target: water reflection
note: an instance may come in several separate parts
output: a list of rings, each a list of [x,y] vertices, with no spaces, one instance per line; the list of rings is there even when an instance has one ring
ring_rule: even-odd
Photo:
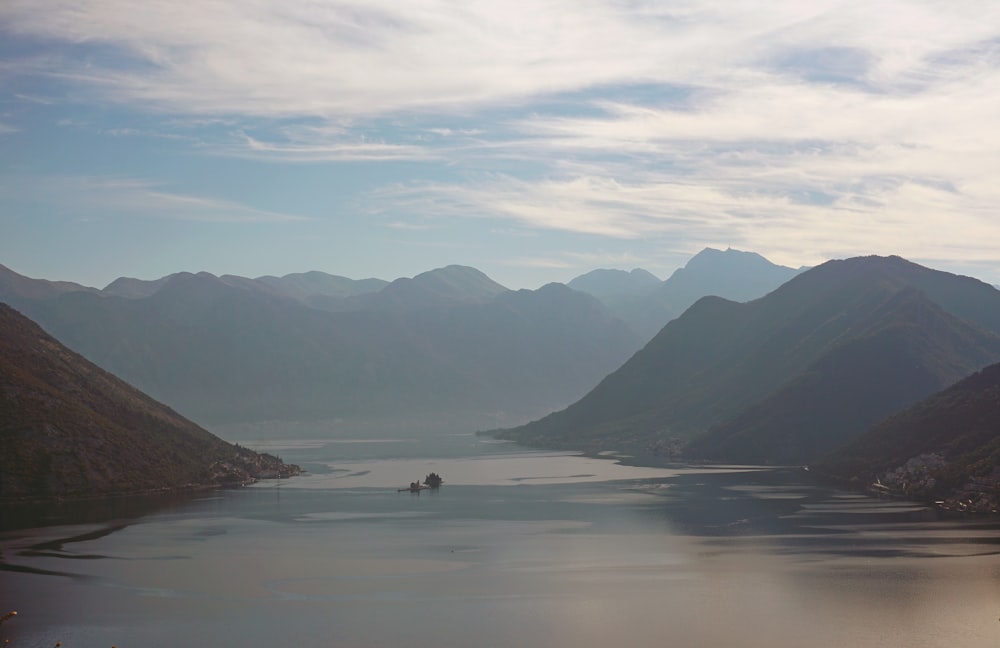
[[[635,646],[995,646],[1000,639],[1000,562],[996,558],[1000,528],[993,519],[948,519],[925,507],[858,497],[804,481],[801,470],[740,471],[674,467],[639,469],[596,458],[490,449],[486,455],[343,460],[321,454],[324,446],[297,449],[328,469],[309,478],[163,503],[142,517],[89,515],[61,526],[0,533],[0,550],[9,570],[0,572],[0,605],[20,609],[14,645],[246,645],[392,646],[414,641],[445,646],[542,646],[590,648],[611,644]],[[393,491],[395,484],[436,468],[447,480],[440,492],[418,496]]]
[[[182,507],[192,500],[205,496],[204,492],[176,492],[147,495],[114,497],[101,499],[61,502],[33,503],[10,503],[0,504],[0,532],[36,528],[55,525],[97,524],[111,520],[136,519],[155,512]]]

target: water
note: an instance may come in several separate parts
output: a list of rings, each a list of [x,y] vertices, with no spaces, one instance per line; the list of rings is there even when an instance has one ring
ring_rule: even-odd
[[[390,438],[368,441],[341,438],[246,443],[303,464],[311,473],[301,478],[184,498],[3,512],[0,608],[20,611],[0,632],[14,646],[239,646],[546,646],[583,648],[603,646],[1000,646],[1000,530],[994,519],[946,519],[919,505],[868,499],[811,484],[800,470],[630,468],[607,458],[529,452],[460,435],[425,440]],[[400,493],[395,490],[433,470],[447,480],[439,492]]]

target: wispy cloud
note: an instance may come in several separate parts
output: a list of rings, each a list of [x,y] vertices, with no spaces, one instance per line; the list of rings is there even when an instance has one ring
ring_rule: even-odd
[[[584,271],[596,268],[633,268],[658,263],[659,259],[651,259],[628,253],[599,252],[564,252],[554,255],[539,257],[515,257],[507,260],[506,265],[516,267],[562,269],[580,269]]]
[[[370,0],[313,1],[219,0],[209,3],[172,0],[8,0],[0,5],[0,31],[13,40],[62,44],[41,56],[32,50],[3,64],[5,75],[44,75],[71,85],[78,100],[125,105],[183,120],[224,120],[230,138],[207,148],[224,155],[300,163],[417,161],[453,165],[461,179],[391,186],[370,197],[393,216],[486,218],[522,228],[631,240],[683,241],[688,248],[720,243],[745,246],[796,266],[860,252],[892,252],[920,258],[990,258],[989,243],[1000,239],[995,207],[1000,201],[1000,129],[995,126],[1000,97],[1000,3],[986,0],[952,3],[909,0],[819,0],[808,2],[713,0],[552,0],[532,3]],[[200,217],[293,218],[203,198],[187,203]],[[148,198],[165,215],[184,198],[145,184],[115,193],[124,202]]]
[[[307,162],[330,161],[340,162],[357,161],[380,161],[429,159],[435,157],[435,153],[423,147],[412,145],[387,143],[382,141],[368,141],[363,138],[352,141],[343,137],[320,137],[312,138],[307,142],[300,139],[277,141],[265,141],[243,133],[239,137],[246,147],[224,149],[224,153],[229,155],[259,157],[288,161]]]
[[[8,34],[62,40],[92,53],[75,64],[72,55],[31,63],[102,89],[121,101],[140,101],[179,112],[271,115],[374,116],[410,109],[440,110],[510,101],[619,83],[666,82],[718,87],[749,80],[761,66],[788,59],[789,53],[833,46],[865,52],[873,63],[864,70],[874,84],[901,82],[930,59],[996,37],[997,9],[992,2],[930,4],[896,0],[878,2],[744,3],[713,0],[682,0],[670,3],[552,0],[543,3],[471,2],[458,10],[447,0],[307,2],[225,0],[209,3],[151,0],[139,4],[121,0],[99,0],[82,4],[71,0],[8,0],[0,10]],[[115,56],[96,48],[113,48]]]
[[[132,217],[207,222],[232,223],[294,222],[311,220],[302,216],[258,209],[234,202],[215,198],[168,191],[152,181],[131,178],[103,177],[0,175],[0,196],[17,194],[18,198],[52,205],[75,217],[86,218],[88,213],[103,218],[128,218]]]
[[[17,93],[12,96],[18,101],[42,105],[54,105],[57,100],[47,97]]]

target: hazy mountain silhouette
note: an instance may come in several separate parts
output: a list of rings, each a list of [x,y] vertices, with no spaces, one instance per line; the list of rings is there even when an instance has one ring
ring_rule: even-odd
[[[389,283],[385,280],[373,278],[357,280],[317,271],[289,274],[281,277],[267,276],[258,277],[253,281],[272,287],[277,293],[296,298],[308,303],[317,298],[342,298],[379,291]]]
[[[66,281],[52,281],[29,278],[21,275],[0,264],[0,295],[8,299],[48,299],[67,292],[98,292],[97,289]]]
[[[593,297],[558,285],[531,291],[508,291],[475,269],[452,266],[386,285],[380,292],[342,298],[342,310],[324,311],[254,280],[186,273],[171,274],[149,297],[129,298],[84,291],[69,292],[45,299],[11,298],[18,306],[77,352],[205,424],[282,419],[290,420],[430,414],[446,417],[454,412],[475,413],[483,426],[490,420],[520,422],[573,401],[621,363],[638,346],[634,335]]]
[[[774,264],[757,253],[728,249],[724,251],[707,248],[693,257],[685,266],[676,270],[658,289],[658,295],[663,301],[674,305],[683,311],[703,296],[713,295],[740,302],[758,298],[770,292],[802,271]]]
[[[225,442],[61,345],[34,323],[10,307],[0,303],[0,446],[0,499],[44,499],[158,491],[244,482],[254,477],[297,474],[297,468]]]
[[[579,276],[567,283],[569,287],[592,295],[599,298],[612,297],[624,295],[647,294],[651,292],[661,284],[661,280],[651,273],[645,270],[636,268],[630,271],[611,269],[597,269]]]
[[[106,295],[123,297],[128,298],[143,298],[148,297],[154,294],[165,284],[170,281],[173,275],[171,275],[155,280],[144,280],[128,277],[121,277],[108,284],[101,292]]]
[[[1000,292],[977,280],[928,269],[898,258],[867,257],[827,263],[799,275],[761,299],[742,304],[715,297],[702,298],[680,317],[670,322],[651,342],[576,404],[531,424],[504,432],[504,436],[530,443],[593,448],[647,448],[676,439],[693,439],[686,456],[731,461],[766,462],[806,461],[862,432],[867,426],[1000,358]]]
[[[338,304],[328,303],[327,307],[333,310],[362,310],[401,311],[422,310],[454,304],[483,304],[510,290],[491,279],[479,270],[464,266],[453,265],[422,273],[412,278],[399,278],[378,291],[354,296],[343,300]]]
[[[224,275],[218,278],[225,283],[254,290],[262,290],[276,296],[285,296],[307,304],[321,306],[353,296],[382,290],[389,282],[379,279],[371,279],[356,280],[312,270],[311,272],[290,274],[280,277],[266,275],[253,279],[232,275]],[[153,280],[143,280],[125,277],[118,278],[101,291],[104,295],[132,298],[149,298],[175,277],[192,274],[183,272]]]
[[[775,289],[801,271],[774,264],[758,254],[730,249],[724,251],[707,248],[690,259],[684,267],[677,269],[666,281],[653,283],[649,279],[656,278],[641,270],[625,273],[621,271],[595,271],[576,278],[569,285],[598,297],[613,313],[632,327],[643,341],[648,341],[669,321],[680,315],[700,298],[706,296],[717,296],[736,301],[746,301],[760,297]]]

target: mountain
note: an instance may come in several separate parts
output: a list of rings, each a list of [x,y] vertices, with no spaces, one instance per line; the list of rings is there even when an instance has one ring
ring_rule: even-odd
[[[319,297],[324,298],[344,298],[356,295],[375,292],[382,289],[389,283],[385,280],[372,278],[357,280],[316,271],[289,274],[281,277],[267,276],[257,277],[254,281],[263,284],[272,288],[278,293],[307,302],[311,299]]]
[[[509,291],[474,269],[452,266],[386,285],[376,293],[346,297],[333,309],[316,308],[253,280],[238,281],[205,273],[171,275],[150,296],[138,298],[77,291],[39,300],[1,295],[85,357],[205,425],[272,420],[362,419],[376,416],[410,420],[423,415],[444,422],[461,414],[478,426],[507,421],[521,422],[574,401],[625,360],[639,344],[634,335],[593,297],[556,284],[534,291]]]
[[[572,279],[567,285],[573,289],[588,293],[599,298],[612,297],[621,295],[644,294],[651,292],[662,283],[656,276],[643,269],[635,269],[628,271],[613,269],[597,269]]]
[[[644,342],[649,340],[669,321],[680,315],[700,298],[706,296],[717,296],[736,301],[746,301],[760,297],[775,289],[801,271],[774,264],[756,253],[728,249],[724,251],[706,248],[690,259],[684,267],[678,269],[665,281],[652,283],[653,276],[640,269],[627,274],[623,271],[599,270],[580,276],[568,283],[571,287],[588,292],[601,300],[611,312],[627,323]]]
[[[335,310],[363,310],[396,311],[421,310],[455,304],[480,304],[487,303],[509,289],[497,283],[477,269],[464,266],[453,265],[422,273],[412,278],[399,278],[378,291],[354,296],[343,301]]]
[[[143,298],[148,297],[156,293],[161,287],[172,279],[176,275],[171,275],[155,280],[144,280],[128,277],[120,277],[109,284],[101,291],[104,295],[117,296],[127,298]]]
[[[502,436],[527,443],[582,448],[675,448],[687,441],[685,456],[702,459],[762,463],[806,462],[861,433],[867,426],[1000,358],[1000,292],[977,280],[928,269],[896,257],[867,257],[829,262],[799,275],[764,297],[742,304],[711,296],[699,300],[680,317],[668,323],[651,342],[583,398],[566,409],[522,427],[502,432]]]
[[[724,251],[707,248],[690,259],[684,267],[676,270],[658,290],[658,296],[663,302],[671,304],[681,312],[703,296],[713,295],[740,302],[758,298],[768,293],[798,274],[800,270],[774,264],[757,253],[728,249]]]
[[[956,498],[960,508],[975,510],[995,510],[1000,489],[1000,364],[994,364],[878,423],[852,442],[821,459],[814,467],[820,472],[857,485],[867,485],[876,482],[885,489],[908,497]]]
[[[218,278],[229,285],[263,291],[273,295],[288,297],[311,305],[324,306],[352,296],[375,292],[385,287],[389,283],[380,279],[370,279],[356,280],[317,271],[291,274],[280,277],[266,275],[253,279],[232,275],[224,275]],[[118,278],[100,292],[105,295],[132,298],[143,298],[150,297],[175,278],[189,275],[192,273],[178,273],[153,280],[143,280],[125,277]]]
[[[1000,359],[1000,342],[943,310],[915,288],[904,288],[892,296],[845,340],[772,394],[695,440],[687,449],[688,455],[754,463],[802,463],[828,453],[880,419],[960,379],[992,359]]]
[[[67,292],[100,292],[95,289],[71,282],[46,280],[29,278],[18,274],[4,266],[0,264],[0,294],[14,298],[33,299],[48,299]]]
[[[5,450],[0,454],[0,500],[82,497],[203,487],[245,482],[257,476],[286,476],[298,473],[298,469],[268,455],[260,455],[221,440],[61,345],[34,323],[9,307],[0,303],[0,443]]]

